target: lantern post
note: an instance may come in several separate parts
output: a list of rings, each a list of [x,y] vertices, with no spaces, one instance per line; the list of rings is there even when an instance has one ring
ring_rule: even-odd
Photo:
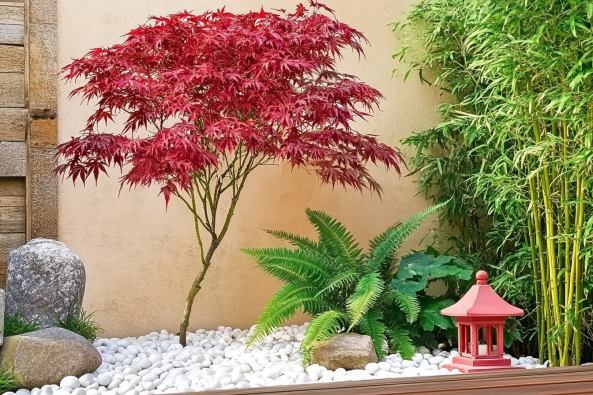
[[[488,276],[485,271],[479,271],[476,275],[477,283],[455,304],[441,311],[442,314],[456,318],[458,326],[458,332],[459,356],[453,357],[452,363],[443,365],[443,367],[449,370],[457,369],[464,373],[472,373],[524,368],[517,366],[511,366],[511,360],[503,358],[504,352],[504,337],[503,330],[506,317],[520,316],[524,314],[523,310],[513,306],[502,299],[487,283]]]

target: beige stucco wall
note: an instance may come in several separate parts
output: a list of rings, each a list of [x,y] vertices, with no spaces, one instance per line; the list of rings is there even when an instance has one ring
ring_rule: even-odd
[[[97,187],[92,183],[74,188],[70,182],[61,183],[59,191],[59,237],[84,259],[87,271],[86,310],[92,311],[109,336],[137,335],[163,328],[176,331],[186,292],[197,269],[197,251],[192,230],[192,220],[180,202],[172,201],[167,212],[157,188],[123,191],[118,198],[118,171],[112,171],[110,178],[101,178]],[[341,220],[363,243],[397,221],[403,220],[428,205],[422,197],[415,197],[416,190],[411,178],[374,168],[373,173],[385,188],[384,198],[319,185],[317,178],[300,171],[291,172],[288,166],[271,166],[259,170],[252,176],[239,204],[228,236],[216,256],[215,263],[195,304],[191,328],[211,328],[221,325],[246,328],[253,324],[278,283],[254,267],[254,263],[238,250],[243,247],[269,246],[277,242],[260,229],[282,229],[314,236],[304,214],[305,207],[324,210]],[[369,123],[359,122],[358,131],[377,134],[387,143],[398,146],[400,139],[433,124],[437,118],[434,109],[439,99],[439,92],[421,84],[413,77],[404,85],[400,77],[392,78],[392,70],[397,64],[390,58],[396,43],[388,23],[401,18],[411,0],[325,0],[340,19],[365,33],[372,45],[366,48],[366,60],[349,54],[340,64],[341,71],[357,75],[364,81],[381,90],[385,97],[380,110]],[[71,58],[83,56],[90,48],[121,42],[124,33],[144,22],[149,15],[163,15],[187,9],[198,13],[225,5],[230,12],[243,12],[260,8],[293,8],[294,1],[278,0],[100,0],[58,0],[59,67],[65,66]],[[92,108],[76,99],[69,101],[66,97],[73,86],[61,83],[59,89],[59,141],[64,141],[81,129]],[[433,223],[428,223],[407,246],[414,248]]]

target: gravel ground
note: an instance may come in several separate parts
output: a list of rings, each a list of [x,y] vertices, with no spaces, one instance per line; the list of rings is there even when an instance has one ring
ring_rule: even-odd
[[[411,360],[403,360],[398,353],[387,356],[383,362],[368,364],[365,369],[347,371],[343,369],[332,371],[318,365],[311,365],[305,369],[302,365],[302,356],[299,350],[307,324],[281,328],[263,342],[248,349],[245,345],[250,331],[221,326],[215,331],[199,330],[195,333],[188,334],[188,346],[184,348],[180,345],[178,337],[164,330],[136,338],[113,339],[98,339],[93,343],[103,358],[103,363],[97,371],[79,378],[70,376],[63,379],[59,385],[49,385],[29,391],[25,389],[18,390],[15,395],[142,395],[201,391],[215,389],[226,389],[341,381],[349,381],[433,375],[460,374],[457,370],[451,372],[441,367],[457,353],[421,348]],[[537,358],[528,357],[516,359],[508,355],[514,365],[521,365],[527,368],[544,368]]]

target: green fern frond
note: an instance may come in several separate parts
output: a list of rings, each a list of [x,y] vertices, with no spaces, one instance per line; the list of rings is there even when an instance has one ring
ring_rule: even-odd
[[[381,312],[372,308],[363,317],[360,322],[360,329],[363,334],[370,336],[373,342],[375,350],[379,359],[380,360],[384,358],[387,350],[385,348],[386,345],[385,326],[382,322],[383,316]]]
[[[351,321],[349,330],[360,322],[361,319],[374,304],[381,295],[384,287],[383,282],[378,273],[369,273],[361,278],[354,293],[350,297],[347,302],[347,307]]]
[[[325,288],[318,292],[316,296],[318,297],[327,293],[330,293],[336,289],[345,287],[345,286],[353,284],[356,279],[358,278],[359,274],[352,271],[348,271],[342,274],[339,274],[328,280],[328,284]]]
[[[388,335],[390,339],[391,347],[391,352],[398,352],[403,359],[408,359],[408,360],[412,358],[416,350],[409,336],[409,332],[405,330],[401,329],[394,330],[388,331]]]
[[[321,247],[326,249],[330,254],[336,257],[338,263],[344,263],[347,267],[354,268],[359,264],[362,256],[362,251],[359,247],[354,238],[346,229],[342,224],[321,211],[307,209],[306,212],[309,220],[317,230],[319,235],[319,242]]]
[[[266,272],[287,283],[298,281],[305,282],[311,284],[322,284],[328,281],[331,275],[330,271],[326,268],[327,262],[319,255],[303,250],[293,250],[286,248],[266,248],[262,249],[243,249],[242,251],[254,258],[260,267]]]
[[[328,339],[337,333],[340,329],[344,327],[347,322],[347,316],[343,313],[338,311],[330,310],[316,316],[310,323],[306,331],[304,340],[303,341],[301,347],[307,348],[316,343]]]
[[[266,230],[267,233],[272,235],[279,239],[287,241],[291,244],[295,246],[304,250],[319,252],[319,244],[316,242],[308,238],[299,236],[288,232],[275,230]]]
[[[415,215],[399,226],[390,227],[387,231],[375,238],[371,243],[370,259],[367,264],[368,271],[376,271],[384,261],[391,258],[400,248],[404,240],[414,232],[420,225],[425,218],[447,204],[449,202],[445,202],[428,208]]]
[[[304,308],[305,304],[312,303],[320,303],[315,297],[316,289],[307,284],[300,282],[295,282],[282,287],[272,298],[261,315],[256,325],[254,332],[250,337],[247,344],[248,347],[257,342],[261,341],[298,312],[298,310]]]
[[[401,293],[391,287],[387,287],[389,288],[383,293],[383,297],[388,304],[391,305],[395,303],[406,315],[406,320],[410,323],[414,323],[417,319],[421,309],[420,304],[418,300],[415,296]]]

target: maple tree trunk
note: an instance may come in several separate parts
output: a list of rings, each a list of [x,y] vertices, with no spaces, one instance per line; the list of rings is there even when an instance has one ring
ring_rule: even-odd
[[[187,329],[189,325],[189,321],[191,314],[193,303],[197,294],[201,289],[201,284],[205,277],[207,271],[210,266],[210,262],[204,263],[201,271],[194,280],[187,297],[184,309],[180,326],[180,343],[183,347],[187,347]]]

